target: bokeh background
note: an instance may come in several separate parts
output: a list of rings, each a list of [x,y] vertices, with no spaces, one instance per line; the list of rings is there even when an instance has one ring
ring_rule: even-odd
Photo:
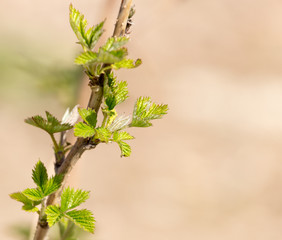
[[[119,148],[114,144],[100,145],[94,150],[85,153],[72,174],[70,185],[91,191],[91,198],[85,206],[93,210],[97,222],[95,235],[87,235],[84,239],[109,240],[188,240],[235,240],[239,239],[274,240],[282,239],[282,48],[282,2],[278,0],[159,0],[150,1],[134,0],[137,11],[128,48],[131,58],[142,57],[143,65],[134,70],[122,70],[118,72],[119,78],[129,81],[130,99],[120,107],[120,112],[130,113],[135,100],[139,95],[152,96],[154,101],[169,104],[169,114],[162,120],[154,121],[154,128],[130,130],[136,138],[131,144],[133,152],[130,158],[120,158]],[[31,169],[39,158],[52,169],[53,158],[50,140],[47,135],[23,122],[26,117],[37,114],[43,114],[46,109],[61,118],[66,108],[78,103],[85,107],[89,94],[87,83],[80,68],[73,64],[73,59],[80,51],[68,22],[68,1],[42,0],[0,0],[0,90],[1,158],[0,179],[1,183],[0,226],[0,240],[24,239],[15,234],[15,224],[21,229],[34,221],[33,215],[20,210],[20,204],[10,199],[7,194],[32,186]],[[105,37],[111,36],[120,0],[72,0],[73,5],[84,13],[90,24],[95,24],[107,17]]]

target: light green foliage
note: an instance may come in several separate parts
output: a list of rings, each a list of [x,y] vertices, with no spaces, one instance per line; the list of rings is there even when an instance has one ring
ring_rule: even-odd
[[[41,203],[41,201],[35,201],[31,200],[25,196],[22,192],[16,192],[11,194],[10,195],[11,198],[24,204],[22,208],[22,209],[26,211],[35,212],[39,211],[37,207],[35,207]]]
[[[158,119],[162,118],[163,114],[167,114],[168,109],[168,105],[162,105],[164,104],[158,105],[154,103],[153,103],[150,97],[140,97],[136,102],[134,108],[133,114],[132,121],[130,125],[132,127],[147,127],[152,126],[151,120]]]
[[[80,122],[76,124],[74,130],[74,135],[77,137],[81,137],[86,138],[91,137],[95,135],[95,129],[92,127],[84,123]]]
[[[51,205],[46,208],[45,212],[47,216],[47,221],[50,227],[54,225],[56,223],[64,216],[59,207],[58,207],[54,205]]]
[[[106,80],[104,86],[104,95],[105,103],[109,110],[115,109],[114,108],[115,106],[121,103],[127,99],[128,97],[128,92],[127,83],[126,81],[122,81],[118,82],[114,76],[113,73],[107,75]]]
[[[70,24],[79,41],[83,48],[85,48],[89,50],[93,49],[96,44],[101,36],[103,32],[103,29],[104,21],[97,25],[86,30],[87,25],[87,21],[82,14],[71,5],[70,6]]]
[[[114,132],[113,137],[113,141],[115,141],[119,146],[121,150],[121,156],[128,157],[130,156],[131,152],[131,147],[125,142],[122,140],[130,140],[135,138],[128,133],[124,131],[122,132]]]
[[[102,50],[103,49],[107,51],[112,51],[117,50],[124,46],[129,40],[129,38],[124,36],[120,36],[122,37],[114,37],[108,38],[107,42],[102,46]]]
[[[128,54],[127,50],[124,46],[129,40],[129,38],[124,36],[114,37],[109,38],[106,43],[95,52],[92,50],[98,41],[101,36],[103,32],[103,22],[87,30],[86,31],[87,22],[83,15],[70,4],[70,24],[79,41],[83,48],[84,52],[75,59],[75,63],[79,65],[83,65],[86,70],[86,73],[91,77],[96,76],[96,77],[110,69],[131,68],[138,67],[141,63],[140,58],[135,61],[130,59],[125,59]]]
[[[111,65],[113,69],[117,70],[123,68],[128,69],[135,68],[142,64],[142,60],[140,59],[138,59],[135,61],[131,59],[123,59],[122,61],[118,62],[115,63]]]
[[[81,108],[79,109],[78,110],[78,111],[82,119],[89,125],[94,128],[95,128],[97,121],[97,115],[95,111],[96,110],[90,109],[85,109]]]
[[[80,210],[73,210],[69,212],[66,213],[66,216],[71,220],[78,226],[91,233],[94,233],[94,227],[95,229],[94,222],[95,221],[91,211],[84,209]]]
[[[123,141],[119,141],[117,142],[120,148],[121,152],[121,156],[128,157],[131,155],[131,149],[130,145]]]
[[[46,111],[46,115],[47,119],[45,119],[42,117],[38,115],[34,116],[30,118],[25,119],[25,122],[29,124],[42,129],[46,131],[47,133],[52,134],[59,132],[62,132],[70,129],[73,127],[69,124],[63,124],[53,116],[53,115]]]
[[[104,142],[107,143],[109,141],[112,134],[107,128],[100,127],[94,130],[96,131],[94,138],[94,139],[98,139],[100,142]]]
[[[41,161],[38,161],[35,166],[33,170],[32,171],[32,178],[35,184],[43,191],[45,190],[41,189],[44,187],[48,180],[48,176],[46,167],[44,165]]]
[[[59,189],[60,188],[63,177],[62,175],[55,175],[54,177],[48,178],[48,176],[46,168],[42,162],[40,161],[39,160],[32,171],[32,178],[35,183],[37,186],[37,188],[28,188],[21,192],[14,193],[9,196],[14,199],[23,203],[24,203],[23,209],[27,211],[38,211],[38,209],[34,207],[40,204],[43,199]]]
[[[127,51],[126,48],[122,48],[117,50],[109,51],[100,48],[98,52],[98,53],[90,51],[85,52],[80,55],[75,59],[75,63],[79,65],[84,65],[99,64],[103,63],[108,64],[112,64],[121,61],[127,55]]]
[[[65,188],[61,196],[61,209],[62,211],[66,211],[74,208],[80,205],[86,201],[89,197],[89,191],[77,190],[76,191],[72,188],[66,187],[68,188]]]
[[[84,202],[89,198],[89,192],[81,190],[75,190],[69,187],[63,190],[61,197],[61,206],[56,206],[52,205],[47,207],[45,212],[47,215],[47,220],[49,225],[52,226],[62,218],[67,218],[73,222],[78,226],[87,231],[93,233],[94,231],[94,219],[93,215],[90,211],[85,209],[81,210],[71,210]]]
[[[95,128],[97,121],[97,115],[95,111],[96,110],[88,109],[80,109],[78,110],[80,115],[85,122],[85,123],[80,122],[75,125],[74,131],[74,135],[78,137],[82,137],[84,138],[91,137],[95,135]]]

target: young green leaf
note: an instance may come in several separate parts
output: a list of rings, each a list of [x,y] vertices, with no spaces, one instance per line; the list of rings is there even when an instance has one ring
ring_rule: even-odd
[[[128,133],[124,131],[122,132],[114,132],[113,135],[113,141],[118,142],[122,140],[130,140],[135,138]]]
[[[141,59],[138,59],[135,61],[131,59],[123,59],[122,61],[118,62],[115,63],[111,65],[113,69],[117,70],[122,68],[129,69],[139,67],[137,66],[141,65],[142,61]]]
[[[95,135],[95,129],[88,125],[84,123],[80,122],[76,124],[74,130],[74,135],[77,137],[81,137],[86,138],[91,137]]]
[[[80,115],[85,122],[90,126],[93,128],[95,128],[97,121],[97,115],[95,111],[95,110],[88,108],[90,109],[85,109],[81,108],[78,110]]]
[[[127,143],[122,141],[119,141],[117,142],[120,148],[121,152],[121,156],[128,157],[130,156],[131,152],[131,148]]]
[[[89,192],[87,191],[80,190],[80,189],[75,191],[73,188],[68,187],[64,189],[62,194],[61,197],[61,211],[65,212],[66,211],[74,208],[78,206],[84,202],[89,198]]]
[[[69,124],[61,124],[53,115],[46,111],[46,115],[47,119],[45,119],[42,117],[38,115],[34,116],[30,118],[25,119],[25,122],[36,127],[40,128],[44,130],[50,134],[61,132],[71,129],[73,127]]]
[[[35,183],[41,190],[43,192],[44,187],[48,180],[48,176],[46,168],[43,163],[39,160],[32,171],[32,178]]]
[[[100,127],[94,130],[96,131],[94,138],[94,139],[98,139],[102,142],[106,142],[106,144],[109,140],[112,134],[107,128]]]
[[[53,205],[51,205],[46,208],[45,212],[47,216],[47,221],[50,227],[52,226],[60,220],[64,215],[57,206]]]
[[[156,119],[160,119],[165,114],[167,114],[168,108],[168,106],[163,104],[159,105],[153,103],[150,97],[140,97],[135,104],[133,114],[132,121],[130,125],[132,127],[148,127],[152,125],[153,124],[149,121]]]
[[[102,48],[100,48],[98,54],[98,62],[104,63],[107,64],[112,64],[120,61],[124,59],[125,55],[126,57],[128,53],[126,48],[121,48],[117,50],[107,51]]]
[[[102,21],[102,22],[93,27],[92,27],[87,31],[85,35],[87,40],[87,43],[88,47],[90,50],[93,49],[103,33],[104,32],[103,27],[105,21]]]
[[[69,212],[66,213],[66,217],[67,217],[71,220],[78,226],[87,231],[91,233],[94,233],[94,227],[95,229],[94,223],[95,221],[93,215],[89,210],[84,209],[82,210],[73,210]]]
[[[22,208],[23,210],[31,212],[35,212],[39,211],[37,207],[35,207],[41,203],[41,201],[33,201],[26,197],[23,193],[19,192],[15,192],[15,193],[10,194],[10,197],[15,200],[23,203],[24,204]]]
[[[34,188],[27,188],[29,189],[25,189],[22,193],[29,199],[33,201],[40,201],[45,197],[41,190],[37,188],[36,189]]]
[[[124,36],[119,36],[121,37],[114,37],[108,38],[108,39],[104,46],[102,46],[103,49],[107,51],[110,51],[117,50],[124,46],[129,40],[129,38]]]
[[[87,51],[81,54],[75,59],[75,63],[79,65],[87,65],[104,63],[107,64],[112,64],[118,62],[120,62],[127,54],[127,50],[126,48],[122,48],[117,50],[109,51],[103,50],[105,49],[100,48],[98,52],[98,53],[90,51]]]
[[[75,64],[82,65],[87,65],[91,64],[98,63],[98,54],[96,52],[88,51],[86,52],[85,52],[79,55],[75,60]]]
[[[121,150],[121,156],[129,157],[131,153],[131,147],[126,143],[122,140],[130,140],[134,138],[134,137],[129,134],[130,133],[124,132],[126,131],[120,132],[117,131],[113,133],[113,141],[117,142]]]
[[[46,196],[50,195],[59,189],[61,186],[63,178],[63,175],[59,174],[54,176],[49,179],[48,180],[44,186],[43,188],[43,192],[44,196]]]
[[[115,109],[113,108],[128,98],[128,92],[127,83],[126,81],[122,81],[118,82],[112,73],[108,75],[107,76],[107,80],[104,85],[104,93],[105,103],[107,106],[109,110]]]
[[[85,48],[89,49],[90,51],[95,46],[101,36],[103,32],[103,29],[104,21],[97,25],[93,27],[92,27],[86,31],[87,21],[82,14],[71,5],[70,6],[70,24],[81,45]]]

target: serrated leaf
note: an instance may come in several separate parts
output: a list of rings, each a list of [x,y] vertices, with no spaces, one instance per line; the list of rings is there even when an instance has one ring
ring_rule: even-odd
[[[131,148],[127,143],[122,141],[119,141],[117,142],[120,148],[121,152],[121,156],[128,157],[130,156],[131,152]]]
[[[87,21],[82,14],[71,5],[70,6],[70,24],[81,45],[86,48],[91,50],[95,45],[101,36],[103,32],[103,29],[104,21],[97,25],[90,28],[86,31],[87,23]]]
[[[112,64],[118,62],[120,62],[127,54],[127,50],[126,48],[122,48],[117,50],[109,51],[103,50],[105,49],[100,48],[98,52],[98,53],[90,51],[87,51],[81,54],[75,59],[75,63],[79,65],[87,65],[104,63],[105,64]]]
[[[100,127],[96,129],[95,128],[96,132],[94,138],[97,139],[98,139],[102,142],[106,142],[106,144],[109,140],[112,134],[107,128]]]
[[[26,197],[23,193],[19,192],[17,192],[10,194],[10,196],[11,198],[24,204],[22,208],[23,210],[31,212],[36,212],[39,210],[37,209],[39,208],[35,207],[41,203],[41,201],[33,201]]]
[[[130,133],[124,131],[122,132],[114,132],[113,135],[113,141],[118,142],[122,140],[130,140],[135,138],[129,134]]]
[[[39,160],[32,171],[32,178],[35,183],[42,191],[43,193],[44,186],[47,182],[48,181],[48,177],[47,170],[43,163]]]
[[[122,68],[129,69],[139,67],[137,66],[141,65],[142,61],[141,59],[138,59],[135,61],[131,59],[123,59],[122,61],[118,62],[115,63],[111,65],[113,69],[117,70]]]
[[[87,51],[87,52],[81,54],[75,59],[75,63],[79,65],[86,65],[96,63],[98,63],[98,54],[91,51]]]
[[[61,124],[53,115],[46,111],[46,115],[47,119],[45,119],[42,117],[38,115],[34,116],[30,118],[25,119],[25,122],[36,127],[40,128],[44,130],[50,134],[61,132],[71,129],[73,127],[69,124]]]
[[[27,189],[25,189],[22,193],[29,199],[33,201],[40,201],[45,197],[43,193],[39,190],[41,189],[29,188]]]
[[[45,212],[47,216],[47,220],[48,224],[50,227],[54,225],[56,223],[64,216],[63,214],[58,207],[54,205],[51,205],[46,208]]]
[[[87,191],[80,190],[80,189],[75,191],[73,188],[68,187],[64,189],[62,194],[61,197],[61,210],[64,212],[68,210],[72,209],[78,206],[84,202],[89,198],[89,192]]]
[[[105,103],[108,107],[109,111],[110,110],[114,109],[114,107],[122,102],[128,98],[128,93],[127,82],[125,81],[119,81],[121,82],[116,81],[116,78],[112,75],[114,74],[111,74],[107,76],[107,80],[104,85],[104,93]]]
[[[105,21],[104,21],[100,23],[93,27],[92,27],[86,32],[87,42],[89,49],[93,49],[96,44],[100,38],[103,33],[104,32],[103,27]]]
[[[78,226],[87,231],[91,233],[94,233],[94,227],[95,229],[94,223],[95,221],[93,215],[89,210],[83,209],[81,210],[74,210],[66,213],[66,216],[71,220]]]
[[[160,119],[165,114],[167,114],[168,108],[168,106],[163,104],[159,105],[153,103],[150,97],[140,97],[136,102],[134,108],[133,114],[132,121],[130,125],[132,127],[148,127],[152,125],[150,121],[156,119]]]
[[[112,64],[121,61],[128,53],[126,48],[121,48],[117,50],[107,51],[102,48],[100,48],[98,53],[97,60],[99,63]]]
[[[105,45],[101,47],[105,50],[108,51],[110,51],[117,50],[125,45],[129,40],[129,38],[124,36],[119,36],[121,37],[114,37],[108,38],[108,39]]]
[[[47,196],[53,193],[58,190],[61,186],[62,181],[63,179],[63,175],[59,174],[54,176],[49,179],[48,180],[44,186],[43,190],[44,190],[43,192],[44,196]]]
[[[88,125],[84,123],[80,122],[76,124],[74,128],[74,135],[77,137],[81,137],[86,138],[91,137],[95,135],[95,129]]]
[[[78,110],[80,115],[85,122],[92,127],[95,128],[97,121],[97,115],[95,111],[95,110],[88,108],[90,109],[85,109],[81,108]]]

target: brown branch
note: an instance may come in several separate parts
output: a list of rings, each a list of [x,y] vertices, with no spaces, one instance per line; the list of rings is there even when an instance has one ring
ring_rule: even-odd
[[[78,138],[68,154],[62,164],[58,169],[56,174],[63,174],[64,177],[61,189],[49,196],[47,200],[47,206],[55,204],[66,182],[66,180],[72,169],[83,153],[87,149],[96,147],[96,145],[90,145],[88,139]],[[98,113],[102,102],[103,94],[104,75],[103,74],[97,79],[90,79],[91,96],[89,100],[88,107],[94,109]],[[113,36],[121,36],[125,34],[125,30],[127,25],[127,22],[130,11],[132,0],[122,0],[117,20],[114,31]],[[44,221],[39,217],[36,230],[34,237],[34,240],[44,240],[46,236],[49,229],[48,222]]]
[[[113,36],[121,36],[125,34],[125,30],[127,25],[127,22],[131,7],[132,3],[132,0],[122,0],[118,16],[114,31]]]

